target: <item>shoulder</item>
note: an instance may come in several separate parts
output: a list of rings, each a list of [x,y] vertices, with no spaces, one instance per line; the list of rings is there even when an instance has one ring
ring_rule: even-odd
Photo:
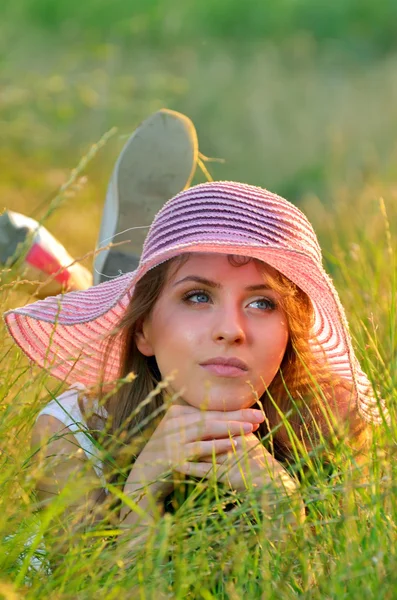
[[[32,430],[32,445],[37,447],[42,446],[44,442],[52,448],[62,449],[63,448],[69,451],[76,449],[76,435],[79,439],[85,430],[87,432],[87,416],[93,413],[100,412],[100,416],[105,417],[102,410],[99,406],[97,400],[88,398],[85,392],[85,388],[80,384],[76,384],[58,396],[49,401],[39,412]],[[83,442],[83,446],[87,445]]]
[[[42,420],[41,417],[45,415],[54,417],[67,426],[71,426],[72,428],[86,426],[87,417],[94,414],[103,419],[107,419],[107,413],[105,409],[99,405],[98,400],[90,395],[86,388],[80,384],[76,384],[58,396],[49,401],[40,411],[36,420]]]
[[[69,456],[76,453],[76,458],[83,452],[79,447],[75,436],[69,427],[58,418],[50,414],[40,414],[32,428],[31,437],[31,446],[34,451],[40,450],[45,452],[45,456],[66,454]]]
[[[104,486],[102,467],[96,460],[88,461],[93,453],[89,456],[78,438],[78,434],[73,433],[63,422],[50,414],[42,414],[38,418],[33,427],[31,434],[31,448],[33,453],[32,457],[36,467],[33,472],[38,499],[42,501],[50,500],[56,495],[71,481],[77,477],[81,486],[88,485],[90,490],[90,501],[95,503],[102,497]]]

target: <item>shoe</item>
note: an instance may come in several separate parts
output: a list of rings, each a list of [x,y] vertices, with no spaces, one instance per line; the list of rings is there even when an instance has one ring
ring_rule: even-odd
[[[94,264],[94,284],[135,269],[138,264],[143,243],[153,218],[167,200],[189,186],[194,174],[198,158],[198,142],[195,128],[191,120],[183,114],[166,109],[161,109],[143,122],[134,132],[125,145],[115,165],[108,187],[97,246],[105,249],[96,253]],[[115,247],[106,248],[110,243],[121,244]]]
[[[76,262],[48,230],[33,219],[12,211],[5,211],[0,217],[0,263],[5,267],[11,268],[15,266],[19,277],[25,282],[19,286],[41,298],[51,295],[56,295],[62,292],[86,289],[92,285],[92,276],[88,269]]]

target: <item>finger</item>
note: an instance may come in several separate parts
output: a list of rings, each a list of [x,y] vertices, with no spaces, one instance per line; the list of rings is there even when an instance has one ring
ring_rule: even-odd
[[[234,438],[223,438],[214,440],[202,441],[186,444],[185,448],[186,450],[186,458],[189,460],[207,458],[212,462],[212,456],[216,456],[230,452],[235,446]]]
[[[262,423],[265,419],[264,415],[261,410],[256,409],[242,409],[234,411],[213,411],[201,410],[195,415],[213,420],[238,421],[243,422],[258,423]]]
[[[215,421],[207,419],[198,421],[196,420],[192,422],[187,416],[176,419],[173,419],[164,423],[159,429],[159,435],[166,436],[176,436],[182,444],[203,440],[223,438],[227,438],[232,436],[249,434],[257,430],[259,424],[237,422]]]
[[[204,462],[206,463],[213,464],[215,458],[215,462],[217,465],[221,465],[225,464],[231,460],[233,460],[234,454],[233,450],[228,452],[221,453],[217,453],[216,457],[208,456],[204,456],[200,458],[200,462]]]
[[[222,453],[218,452],[216,456],[216,462],[219,464],[225,464],[228,462],[233,465],[243,458],[249,452],[253,450],[252,446],[247,443],[250,439],[249,435],[244,436],[237,436],[233,437],[233,446],[227,451]],[[200,459],[201,462],[212,462],[212,456],[202,456]],[[261,442],[254,436],[255,446]]]
[[[192,442],[198,440],[203,440],[225,438],[236,436],[240,436],[251,433],[257,429],[260,425],[250,423],[235,421],[228,421],[206,420],[204,422],[185,424],[185,442]]]
[[[214,466],[204,462],[186,462],[173,469],[180,473],[194,477],[203,478],[209,477],[211,473],[213,473]],[[214,468],[217,470],[217,467]]]
[[[250,431],[257,429],[260,423],[264,422],[264,416],[261,411],[254,409],[243,409],[236,411],[206,411],[197,409],[193,407],[174,405],[168,410],[166,419],[167,427],[175,428],[175,430],[187,429],[188,427],[198,425],[203,428],[209,423],[218,422],[235,423],[239,422],[243,425],[250,424],[256,429],[251,429]],[[248,432],[247,428],[244,432]]]
[[[171,417],[177,417],[183,415],[193,415],[201,419],[209,417],[210,419],[248,422],[255,423],[262,423],[265,419],[263,412],[258,409],[249,408],[232,411],[207,411],[203,405],[203,410],[186,404],[172,404],[169,408],[167,412]]]

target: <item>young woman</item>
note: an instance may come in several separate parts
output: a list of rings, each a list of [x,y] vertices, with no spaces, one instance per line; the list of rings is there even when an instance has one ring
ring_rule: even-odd
[[[112,443],[107,446],[111,464],[127,469],[123,492],[135,500],[136,511],[122,505],[121,522],[126,526],[146,522],[172,491],[175,472],[199,478],[215,477],[235,490],[273,486],[285,494],[293,494],[299,485],[284,467],[293,456],[292,446],[313,449],[321,439],[337,435],[361,449],[365,444],[367,422],[380,422],[384,407],[375,400],[368,381],[355,358],[344,312],[333,284],[323,269],[320,247],[311,225],[302,212],[288,201],[261,188],[234,182],[215,182],[194,186],[170,199],[157,214],[149,230],[137,269],[100,285],[42,301],[6,313],[8,330],[25,353],[35,362],[72,387],[43,410],[34,430],[34,445],[42,443],[45,429],[52,434],[69,433],[49,443],[47,455],[67,455],[39,484],[41,498],[48,498],[61,490],[72,473],[82,469],[83,461],[90,460],[94,471],[84,470],[88,480],[97,482],[95,491],[90,491],[88,507],[95,507],[106,495],[106,469],[91,434],[103,428]],[[259,441],[267,436],[273,442],[267,447]]]

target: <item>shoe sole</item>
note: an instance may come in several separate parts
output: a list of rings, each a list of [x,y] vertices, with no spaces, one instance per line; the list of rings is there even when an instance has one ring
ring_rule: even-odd
[[[131,271],[136,267],[137,259],[141,253],[143,243],[153,218],[167,200],[189,186],[195,171],[198,155],[198,143],[196,131],[191,120],[184,115],[167,109],[162,109],[143,122],[134,132],[123,149],[117,161],[109,184],[99,237],[98,248],[114,243],[121,244],[97,254],[94,267],[94,282],[113,277],[125,272],[125,260],[122,268],[114,270],[118,255],[122,253],[131,256]]]

